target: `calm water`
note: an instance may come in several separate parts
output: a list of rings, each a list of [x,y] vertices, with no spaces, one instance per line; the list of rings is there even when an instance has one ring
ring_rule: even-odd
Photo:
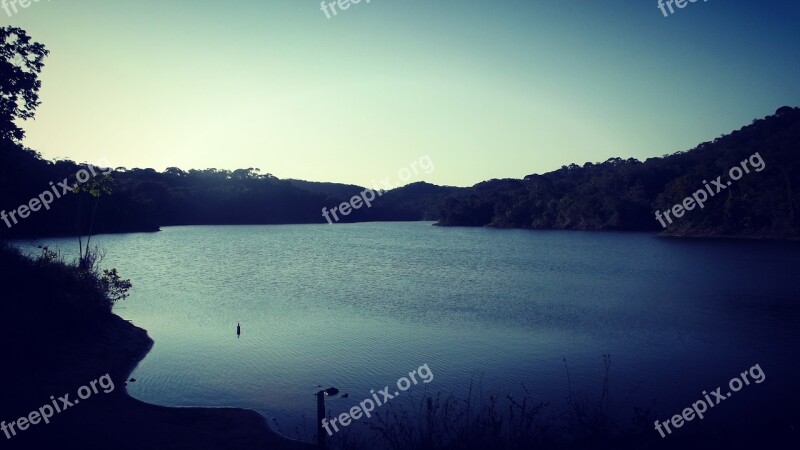
[[[107,252],[105,265],[117,267],[135,286],[130,298],[118,306],[117,313],[147,330],[156,346],[136,370],[129,392],[139,399],[158,404],[184,406],[238,406],[261,410],[287,435],[312,437],[316,386],[336,386],[351,397],[329,401],[328,406],[336,415],[426,362],[435,376],[431,384],[413,387],[402,398],[413,398],[428,389],[465,395],[471,381],[479,381],[485,393],[518,393],[523,382],[536,398],[559,404],[569,395],[563,357],[568,360],[573,389],[591,396],[601,389],[603,374],[602,354],[612,354],[611,393],[615,410],[627,417],[631,405],[648,406],[655,400],[659,416],[668,417],[758,362],[766,374],[765,383],[742,390],[718,415],[744,419],[755,411],[787,410],[800,399],[794,383],[800,373],[797,355],[800,348],[800,247],[785,244],[668,240],[645,234],[441,228],[425,223],[382,224],[166,228],[161,233],[100,236],[94,241]],[[74,240],[48,240],[48,244],[76,254]],[[242,337],[236,338],[236,322],[242,323]]]

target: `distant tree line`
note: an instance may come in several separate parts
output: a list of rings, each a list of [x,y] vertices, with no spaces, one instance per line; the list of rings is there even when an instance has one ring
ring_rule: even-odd
[[[602,163],[573,164],[543,175],[530,175],[521,180],[490,180],[468,188],[445,187],[419,182],[386,192],[369,208],[362,208],[342,217],[340,222],[375,221],[434,221],[443,226],[483,226],[540,229],[620,230],[661,231],[654,211],[669,209],[699,188],[704,180],[712,180],[758,151],[766,163],[766,170],[744,177],[722,195],[709,200],[704,209],[694,209],[663,232],[675,235],[798,238],[799,172],[800,108],[782,107],[773,115],[689,151],[641,161],[614,157]],[[365,190],[361,186],[280,179],[252,168],[233,170],[182,170],[173,166],[161,172],[151,169],[117,167],[111,174],[55,201],[49,210],[39,210],[11,228],[0,221],[0,238],[57,235],[85,235],[90,237],[93,233],[155,231],[161,226],[213,224],[299,224],[326,223],[321,209],[334,207]],[[54,182],[73,177],[83,167],[72,160],[47,161],[36,152],[21,145],[24,133],[18,122],[33,118],[39,104],[40,74],[48,51],[40,44],[33,42],[21,28],[0,27],[0,210],[11,211],[27,203]]]
[[[490,180],[468,188],[444,187],[419,182],[386,192],[372,208],[355,211],[341,221],[438,221],[438,225],[510,227],[536,229],[620,230],[662,231],[653,212],[670,208],[702,186],[702,180],[712,180],[758,151],[767,165],[765,170],[742,178],[718,197],[709,200],[703,209],[696,208],[667,228],[666,234],[701,236],[798,237],[799,174],[800,108],[785,107],[766,118],[689,151],[647,160],[613,158],[601,163],[573,164],[546,174],[529,175],[523,179]],[[56,201],[51,210],[35,214],[15,228],[0,231],[7,236],[21,236],[87,233],[79,227],[93,223],[94,232],[156,231],[160,226],[212,224],[295,224],[326,223],[321,214],[322,207],[333,207],[364,190],[361,186],[279,179],[251,168],[231,171],[214,169],[184,171],[173,166],[160,173],[152,169],[128,169],[121,167],[114,169],[112,195],[101,196],[94,222],[89,208],[80,209],[79,203],[96,201],[83,192]],[[0,141],[0,176],[1,208],[10,209],[26,202],[50,183],[72,175],[82,167],[73,161],[51,162],[9,140]]]
[[[671,235],[794,238],[799,236],[797,211],[800,199],[800,108],[782,107],[775,114],[713,141],[703,143],[692,150],[645,160],[613,158],[602,163],[564,166],[560,170],[540,175],[530,175],[521,180],[490,180],[450,196],[440,205],[438,217],[440,225],[510,227],[537,229],[616,230],[660,231],[662,227],[654,218],[655,210],[667,210],[703,186],[703,180],[714,180],[758,151],[767,165],[763,171],[745,176],[718,196],[709,200],[703,209],[694,208],[663,231]]]

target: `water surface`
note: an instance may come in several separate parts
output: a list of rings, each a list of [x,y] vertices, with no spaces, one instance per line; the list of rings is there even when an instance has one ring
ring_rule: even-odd
[[[130,298],[116,308],[117,313],[148,331],[156,346],[132,375],[138,380],[128,387],[132,395],[147,402],[180,406],[236,406],[259,409],[286,435],[312,438],[316,386],[334,386],[351,395],[349,399],[329,400],[328,406],[336,415],[425,363],[435,375],[432,383],[412,387],[402,398],[417,396],[427,389],[465,395],[470,384],[479,382],[484,393],[519,394],[523,383],[535,398],[559,404],[569,395],[563,358],[567,358],[573,390],[596,396],[603,383],[602,354],[612,355],[610,390],[615,411],[626,416],[632,406],[655,406],[666,418],[758,362],[768,377],[763,384],[746,388],[718,414],[746,421],[752,412],[788,408],[799,400],[793,384],[798,375],[800,251],[796,245],[737,241],[673,240],[642,233],[533,231],[434,227],[429,223],[373,223],[341,225],[169,227],[159,233],[99,236],[93,239],[108,254],[103,265],[116,267],[135,284]],[[77,253],[75,239],[46,240],[69,255]],[[236,337],[236,323],[242,323],[242,336]]]

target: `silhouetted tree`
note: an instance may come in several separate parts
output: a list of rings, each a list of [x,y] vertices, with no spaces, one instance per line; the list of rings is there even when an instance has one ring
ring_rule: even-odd
[[[15,119],[26,120],[33,118],[36,110],[40,103],[38,93],[41,86],[41,82],[38,77],[44,65],[44,59],[49,53],[43,45],[32,41],[25,31],[19,28],[7,26],[0,28],[0,139],[12,140],[18,142],[22,140],[25,132],[14,123]]]

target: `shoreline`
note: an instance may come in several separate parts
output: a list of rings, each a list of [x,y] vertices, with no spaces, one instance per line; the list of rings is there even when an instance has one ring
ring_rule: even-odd
[[[123,399],[119,405],[127,408],[129,414],[140,413],[150,415],[138,426],[146,426],[146,422],[160,422],[161,425],[168,424],[177,432],[187,432],[172,448],[201,449],[265,448],[282,449],[312,449],[312,445],[287,439],[270,428],[267,418],[253,410],[229,407],[173,407],[153,405],[134,398],[128,393],[124,380],[128,380],[135,369],[151,350],[154,343],[145,330],[114,314],[112,325],[119,328],[117,336],[126,336],[115,348],[127,348],[126,343],[131,345],[131,357],[120,362],[124,365],[119,369],[121,391]],[[140,448],[154,448],[149,446]]]
[[[751,235],[741,234],[722,234],[679,231],[669,231],[650,229],[573,228],[538,228],[484,225],[444,224],[430,220],[410,220],[406,221],[382,221],[342,222],[341,225],[373,223],[431,223],[431,226],[446,228],[485,228],[503,230],[550,231],[577,232],[605,232],[629,234],[644,233],[651,234],[657,237],[697,241],[701,240],[720,241],[794,243],[800,241],[800,236],[781,236],[758,234]],[[155,229],[139,230],[133,229],[96,232],[92,236],[131,234],[153,234],[162,232],[164,227],[169,227],[248,226],[276,226],[299,225],[326,225],[323,223],[298,222],[294,223],[235,224],[201,224],[163,225]],[[11,241],[27,241],[53,239],[77,238],[78,234],[64,233],[56,233],[52,234],[45,234],[10,236],[6,238]]]
[[[105,395],[102,390],[81,403],[53,416],[49,424],[32,426],[9,439],[1,439],[12,448],[40,448],[44,445],[53,445],[59,448],[132,450],[145,448],[179,450],[240,450],[262,449],[311,450],[313,445],[284,438],[270,428],[267,418],[256,411],[237,408],[170,407],[149,404],[129,396],[126,387],[126,380],[152,348],[154,342],[143,329],[110,312],[90,330],[85,329],[56,342],[50,355],[44,355],[43,367],[31,367],[31,372],[20,371],[10,385],[14,385],[15,393],[2,409],[2,419],[11,422],[46,403],[49,396],[60,396],[68,392],[73,399],[78,388],[106,373],[110,374],[115,389]]]

